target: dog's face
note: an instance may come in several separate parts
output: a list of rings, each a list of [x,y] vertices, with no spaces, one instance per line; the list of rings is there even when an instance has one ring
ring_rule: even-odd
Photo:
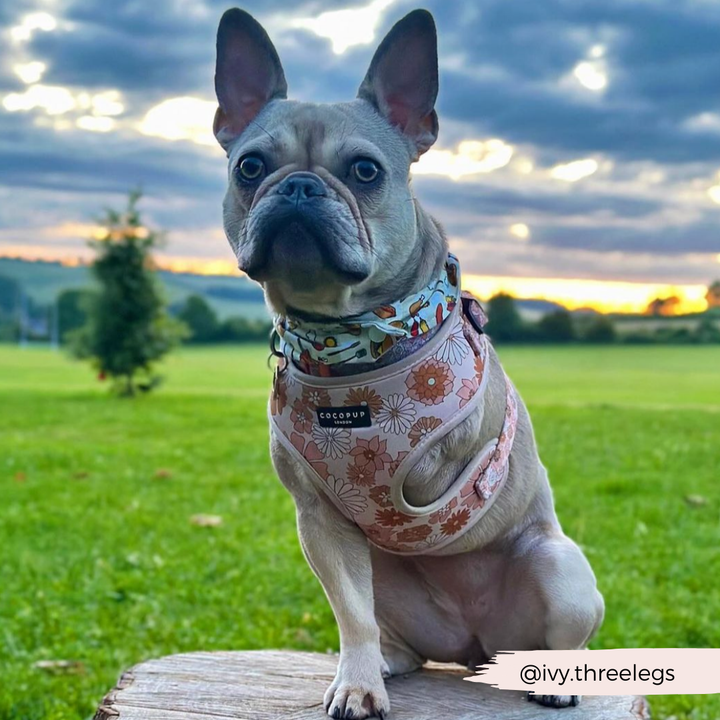
[[[391,287],[402,293],[401,285],[413,279],[401,277],[414,253],[422,253],[414,203],[409,186],[409,165],[436,140],[438,126],[434,106],[437,90],[437,58],[435,28],[431,16],[422,10],[413,12],[398,23],[379,46],[355,101],[323,106],[286,100],[287,85],[277,53],[263,28],[246,12],[230,9],[222,18],[218,33],[216,87],[219,105],[213,130],[229,157],[229,185],[224,204],[224,226],[241,270],[263,285],[269,302],[278,313],[293,309],[330,316],[349,314],[370,308]]]

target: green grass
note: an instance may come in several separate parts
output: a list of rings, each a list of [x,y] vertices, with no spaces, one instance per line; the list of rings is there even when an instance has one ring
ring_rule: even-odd
[[[194,650],[289,647],[322,651],[337,647],[337,632],[323,593],[304,562],[297,542],[292,502],[273,475],[268,457],[265,406],[269,376],[262,347],[179,351],[167,364],[168,383],[155,395],[131,401],[111,399],[87,368],[48,351],[3,347],[0,356],[0,718],[18,720],[88,719],[121,670],[150,656]],[[502,348],[503,362],[530,406],[543,458],[551,473],[558,511],[567,532],[584,546],[607,601],[607,618],[593,647],[720,647],[720,348],[582,348]],[[710,720],[720,716],[720,696],[652,697],[655,718]],[[34,667],[41,660],[69,660],[81,663],[73,674],[55,674]],[[221,514],[224,524],[215,528],[196,527],[189,519],[195,513]],[[684,501],[686,495],[699,495],[708,501],[696,507]]]

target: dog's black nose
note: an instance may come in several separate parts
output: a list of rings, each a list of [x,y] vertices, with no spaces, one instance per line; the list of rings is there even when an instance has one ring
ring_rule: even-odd
[[[298,203],[313,197],[321,197],[326,195],[326,189],[324,183],[315,173],[299,171],[289,174],[278,186],[277,193],[287,197],[292,201]]]

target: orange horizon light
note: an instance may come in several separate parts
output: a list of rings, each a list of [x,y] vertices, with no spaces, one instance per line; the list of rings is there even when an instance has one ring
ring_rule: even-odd
[[[708,288],[703,285],[678,285],[571,278],[538,278],[465,274],[463,278],[464,289],[471,291],[484,301],[498,293],[504,292],[520,300],[544,300],[562,305],[570,310],[587,308],[603,313],[644,313],[651,302],[658,298],[678,297],[678,302],[672,306],[673,314],[685,314],[705,311],[708,306],[705,297]],[[233,260],[169,256],[157,252],[155,262],[157,269],[173,273],[212,276],[244,276]],[[0,257],[31,261],[56,262],[67,267],[80,267],[90,265],[92,258],[91,252],[70,255],[62,252],[51,252],[42,247],[24,248],[17,246],[0,251]]]

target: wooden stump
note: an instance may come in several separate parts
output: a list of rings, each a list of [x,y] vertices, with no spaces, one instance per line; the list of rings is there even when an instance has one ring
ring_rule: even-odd
[[[180,654],[142,663],[124,673],[117,685],[103,700],[94,720],[322,720],[328,717],[322,707],[323,694],[334,676],[337,656],[301,652],[253,651]],[[645,720],[651,716],[644,698],[626,696],[604,697],[586,697],[578,707],[555,710],[527,702],[523,693],[496,690],[480,684],[463,682],[469,671],[456,666],[432,664],[422,671],[389,679],[387,685],[391,703],[390,720],[525,720],[530,719],[569,720]]]

